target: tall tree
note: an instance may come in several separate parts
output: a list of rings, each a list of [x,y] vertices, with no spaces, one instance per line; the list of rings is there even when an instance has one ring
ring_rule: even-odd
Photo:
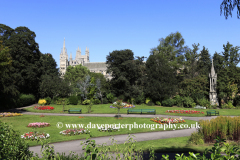
[[[177,86],[176,87],[177,82],[176,75],[176,69],[172,68],[167,58],[165,58],[163,54],[158,54],[154,55],[150,55],[146,63],[146,72],[147,80],[146,89],[145,91],[147,96],[151,96],[149,97],[154,101],[161,101],[165,99],[169,98],[175,94]]]
[[[203,48],[200,52],[199,56],[199,60],[197,62],[197,70],[200,75],[207,75],[207,77],[209,73],[211,68],[211,59],[210,59],[211,57],[207,48],[206,49],[204,45]]]
[[[8,68],[10,67],[12,63],[12,59],[9,53],[9,49],[8,47],[4,47],[2,43],[2,41],[0,41],[0,74],[1,76],[3,72],[7,70],[7,68]]]
[[[40,79],[41,73],[39,69],[41,65],[39,59],[40,61],[40,57],[41,53],[40,53],[38,44],[34,41],[36,36],[34,32],[30,30],[26,27],[18,27],[14,30],[7,26],[2,24],[0,24],[0,33],[2,37],[3,43],[5,47],[9,47],[10,51],[10,54],[12,58],[12,65],[13,66],[8,69],[9,75],[2,79],[4,84],[6,87],[8,82],[10,79],[10,83],[17,86],[19,92],[27,94],[32,94],[36,95],[38,90],[38,86]]]
[[[118,96],[120,95],[124,95],[126,99],[133,98],[134,98],[138,95],[141,94],[140,87],[138,87],[137,82],[138,80],[141,76],[140,68],[139,66],[143,63],[137,59],[137,62],[134,58],[133,53],[131,50],[127,49],[126,50],[122,50],[118,51],[118,50],[111,52],[107,57],[106,65],[107,64],[108,65],[107,69],[107,73],[112,73],[112,77],[113,77],[110,82],[112,87],[114,88],[114,94]]]

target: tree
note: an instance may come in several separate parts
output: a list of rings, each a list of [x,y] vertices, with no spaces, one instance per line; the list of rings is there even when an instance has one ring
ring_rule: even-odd
[[[6,71],[8,67],[9,68],[11,66],[12,62],[11,57],[9,53],[9,49],[8,47],[4,47],[2,43],[2,41],[0,41],[0,75],[2,75],[2,73]]]
[[[118,51],[118,50],[112,52],[107,56],[107,60],[106,64],[108,65],[107,69],[107,73],[112,73],[113,78],[112,78],[110,82],[112,87],[115,95],[119,96],[120,95],[124,95],[125,98],[129,99],[133,97],[135,98],[137,95],[141,94],[140,87],[137,85],[138,83],[139,78],[141,78],[141,74],[140,67],[143,63],[144,62],[134,59],[133,53],[131,50],[125,49],[127,50],[122,50]]]
[[[90,81],[91,79],[89,75],[86,76],[84,81],[80,81],[77,83],[77,87],[80,89],[82,98],[84,100],[88,99],[87,98],[87,96],[89,92],[89,87],[91,86]]]
[[[240,0],[223,0],[220,6],[220,14],[221,16],[223,9],[224,11],[224,15],[226,19],[227,19],[229,15],[232,17],[232,12],[237,5],[237,17],[239,20],[240,16]]]
[[[59,69],[57,68],[57,64],[55,60],[50,53],[45,53],[47,54],[41,54],[40,60],[41,64],[41,67],[40,68],[42,73],[40,74],[43,75],[57,75],[58,77],[59,73]]]
[[[178,70],[182,67],[184,59],[184,54],[188,48],[185,45],[184,47],[185,41],[180,32],[175,32],[177,33],[172,33],[167,36],[166,38],[162,38],[158,41],[160,41],[160,43],[157,47],[152,49],[150,53],[153,55],[158,54],[162,54],[169,62],[171,66],[177,70]]]
[[[185,69],[184,69],[186,73],[186,78],[195,78],[193,77],[197,76],[197,63],[199,56],[197,52],[199,50],[198,46],[199,48],[199,44],[193,44],[192,47],[193,45],[193,49],[186,50],[188,51],[185,54],[185,58],[186,60],[184,64],[185,64]]]
[[[176,75],[176,69],[172,68],[167,58],[165,58],[163,54],[158,54],[154,55],[150,55],[146,63],[146,73],[147,79],[145,91],[147,95],[148,96],[154,101],[161,101],[165,99],[167,99],[174,95],[176,92],[176,87],[177,82]]]
[[[200,75],[207,75],[207,77],[209,73],[211,68],[211,61],[210,57],[211,57],[209,53],[208,49],[204,48],[206,47],[204,45],[203,48],[200,52],[199,56],[199,60],[197,62],[197,70]]]

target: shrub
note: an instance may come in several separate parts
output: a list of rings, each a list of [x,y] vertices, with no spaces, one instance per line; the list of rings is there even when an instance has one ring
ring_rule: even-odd
[[[191,135],[189,140],[188,143],[198,145],[200,144],[204,144],[204,137],[201,133],[197,132],[193,132]]]
[[[156,105],[161,106],[161,102],[160,101],[156,101]]]
[[[81,105],[82,103],[82,101],[80,100],[78,100],[78,104],[76,105]]]
[[[169,99],[162,101],[162,103],[163,106],[171,107],[175,104],[175,100],[173,99]]]
[[[1,137],[0,148],[1,152],[0,153],[0,159],[30,159],[33,155],[33,153],[29,151],[29,145],[23,140],[25,139],[21,139],[20,136],[19,132],[16,131],[12,129],[12,126],[7,125],[7,124],[0,121],[0,133]]]
[[[44,99],[39,99],[38,103],[41,107],[42,106],[46,105],[47,101]]]
[[[239,95],[235,97],[233,101],[233,105],[236,106],[240,106],[240,96]]]
[[[126,101],[125,100],[125,96],[124,95],[120,95],[118,98],[118,100]]]
[[[114,97],[112,101],[113,104],[115,102],[119,99],[116,97]]]
[[[77,94],[77,96],[78,100],[82,100],[81,94]]]
[[[210,106],[210,101],[209,101],[205,98],[201,98],[203,99],[197,99],[197,104],[199,104],[201,106],[209,108]]]
[[[114,97],[115,96],[111,93],[109,93],[106,95],[108,102],[110,102],[111,103]]]
[[[78,101],[78,97],[76,96],[70,96],[69,98],[70,104],[75,105],[77,105]]]
[[[105,98],[103,98],[103,104],[108,104],[108,100]]]
[[[150,100],[151,102],[151,99],[150,98],[146,98],[145,104],[146,103],[147,105]]]
[[[234,108],[234,107],[231,101],[228,101],[228,108],[230,109]]]
[[[91,101],[88,99],[84,100],[82,103],[83,105],[87,105],[90,104]]]
[[[46,101],[46,105],[50,105],[51,103],[51,98],[49,97],[44,98]]]
[[[95,104],[100,104],[102,102],[98,99],[96,99],[92,102]]]
[[[66,98],[65,101],[65,105],[69,105],[70,103],[70,102],[69,98]]]
[[[27,106],[30,105],[34,104],[36,100],[34,96],[35,95],[30,94],[28,95],[24,94],[20,94],[20,95],[18,99],[18,103],[19,107]]]
[[[155,104],[151,101],[150,101],[146,104],[149,106],[154,106]]]
[[[136,105],[137,104],[141,104],[144,103],[145,98],[143,97],[145,96],[142,95],[138,96],[135,100]]]
[[[53,97],[52,102],[51,100],[51,104],[57,104],[57,103],[60,98],[58,97]]]
[[[196,93],[190,96],[194,101],[196,104],[197,102],[197,100],[200,99],[205,99],[206,98],[204,94],[200,93]]]
[[[184,97],[183,99],[183,103],[184,107],[191,108],[195,107],[196,105],[197,104],[193,102],[195,101],[190,97]]]
[[[181,95],[176,95],[174,98],[175,102],[175,106],[176,105],[179,107],[183,107],[183,97],[179,96]]]

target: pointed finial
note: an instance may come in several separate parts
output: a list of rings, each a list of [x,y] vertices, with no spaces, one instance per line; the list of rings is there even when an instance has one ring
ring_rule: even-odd
[[[78,52],[79,50],[79,45],[78,47]]]
[[[72,57],[72,53],[70,53],[70,60]]]

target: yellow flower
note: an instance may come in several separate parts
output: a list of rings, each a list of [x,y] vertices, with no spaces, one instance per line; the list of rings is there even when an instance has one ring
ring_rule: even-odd
[[[45,105],[47,103],[45,99],[40,99],[38,102],[39,105]]]

